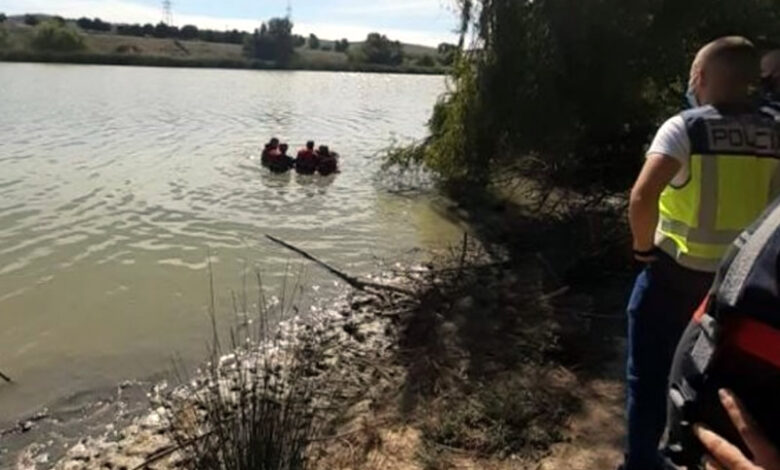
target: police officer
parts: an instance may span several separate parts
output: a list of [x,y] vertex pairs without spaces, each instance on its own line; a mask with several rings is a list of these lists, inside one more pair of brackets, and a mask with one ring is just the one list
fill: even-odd
[[624,469],[631,470],[661,468],[658,446],[666,422],[666,397],[669,369],[676,345],[693,312],[707,292],[720,259],[730,244],[766,207],[772,196],[772,179],[778,167],[778,130],[776,122],[753,105],[749,91],[759,76],[759,57],[753,45],[742,37],[725,37],[712,42],[699,51],[691,67],[690,80],[690,100],[696,106],[668,120],[659,129],[647,154],[646,161],[631,193],[629,213],[635,259],[647,264],[636,281],[628,306],[627,400],[628,442]]

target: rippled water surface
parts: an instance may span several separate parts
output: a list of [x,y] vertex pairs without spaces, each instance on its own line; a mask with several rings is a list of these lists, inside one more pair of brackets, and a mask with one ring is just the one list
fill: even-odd
[[[208,330],[208,256],[211,252],[219,310],[229,310],[229,290],[239,290],[244,267],[260,265],[270,286],[278,283],[292,255],[262,240],[263,233],[274,234],[358,275],[375,270],[375,257],[388,258],[415,248],[444,243],[456,236],[456,229],[440,219],[425,201],[405,199],[382,190],[374,180],[380,164],[374,154],[393,140],[420,137],[437,96],[444,91],[444,78],[358,74],[0,64],[0,369],[18,381],[13,387],[0,384],[0,423],[12,421],[37,409],[131,377],[150,377],[167,371],[174,353],[191,360],[203,358]],[[308,137],[329,144],[342,154],[343,173],[332,179],[272,177],[259,167],[259,145],[274,134],[299,147]],[[332,278],[310,267],[311,285],[332,285]]]

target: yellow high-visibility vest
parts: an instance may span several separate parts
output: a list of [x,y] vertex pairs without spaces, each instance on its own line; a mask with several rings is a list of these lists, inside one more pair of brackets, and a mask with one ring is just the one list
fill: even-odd
[[682,112],[691,143],[690,174],[688,181],[679,187],[669,186],[662,193],[659,203],[660,218],[655,237],[656,246],[675,259],[681,266],[698,271],[715,272],[720,260],[730,245],[763,211],[776,194],[778,166],[780,162],[780,123],[770,116],[756,112],[724,113],[710,105]]

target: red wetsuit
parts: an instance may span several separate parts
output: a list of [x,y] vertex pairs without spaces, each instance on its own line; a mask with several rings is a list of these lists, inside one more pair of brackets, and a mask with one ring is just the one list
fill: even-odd
[[319,161],[318,155],[312,150],[305,148],[298,152],[296,160],[296,169],[299,173],[306,174],[313,174],[317,169]]

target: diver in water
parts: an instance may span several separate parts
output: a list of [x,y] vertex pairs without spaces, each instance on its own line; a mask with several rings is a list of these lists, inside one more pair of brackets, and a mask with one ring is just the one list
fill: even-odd
[[315,150],[315,145],[314,141],[308,141],[305,148],[301,149],[298,153],[295,162],[296,171],[300,174],[310,175],[315,173],[317,169],[319,161],[319,155]]
[[329,150],[328,146],[322,145],[319,149],[318,156],[319,154],[319,159],[317,167],[317,172],[323,176],[328,176],[338,172],[338,154]]
[[274,137],[264,147],[263,151],[261,155],[261,165],[268,167],[273,157],[279,153],[279,146],[280,142],[278,138]]
[[278,152],[272,153],[270,157],[269,168],[273,173],[284,173],[290,170],[294,165],[294,159],[287,154],[289,147],[285,142],[279,145]]

